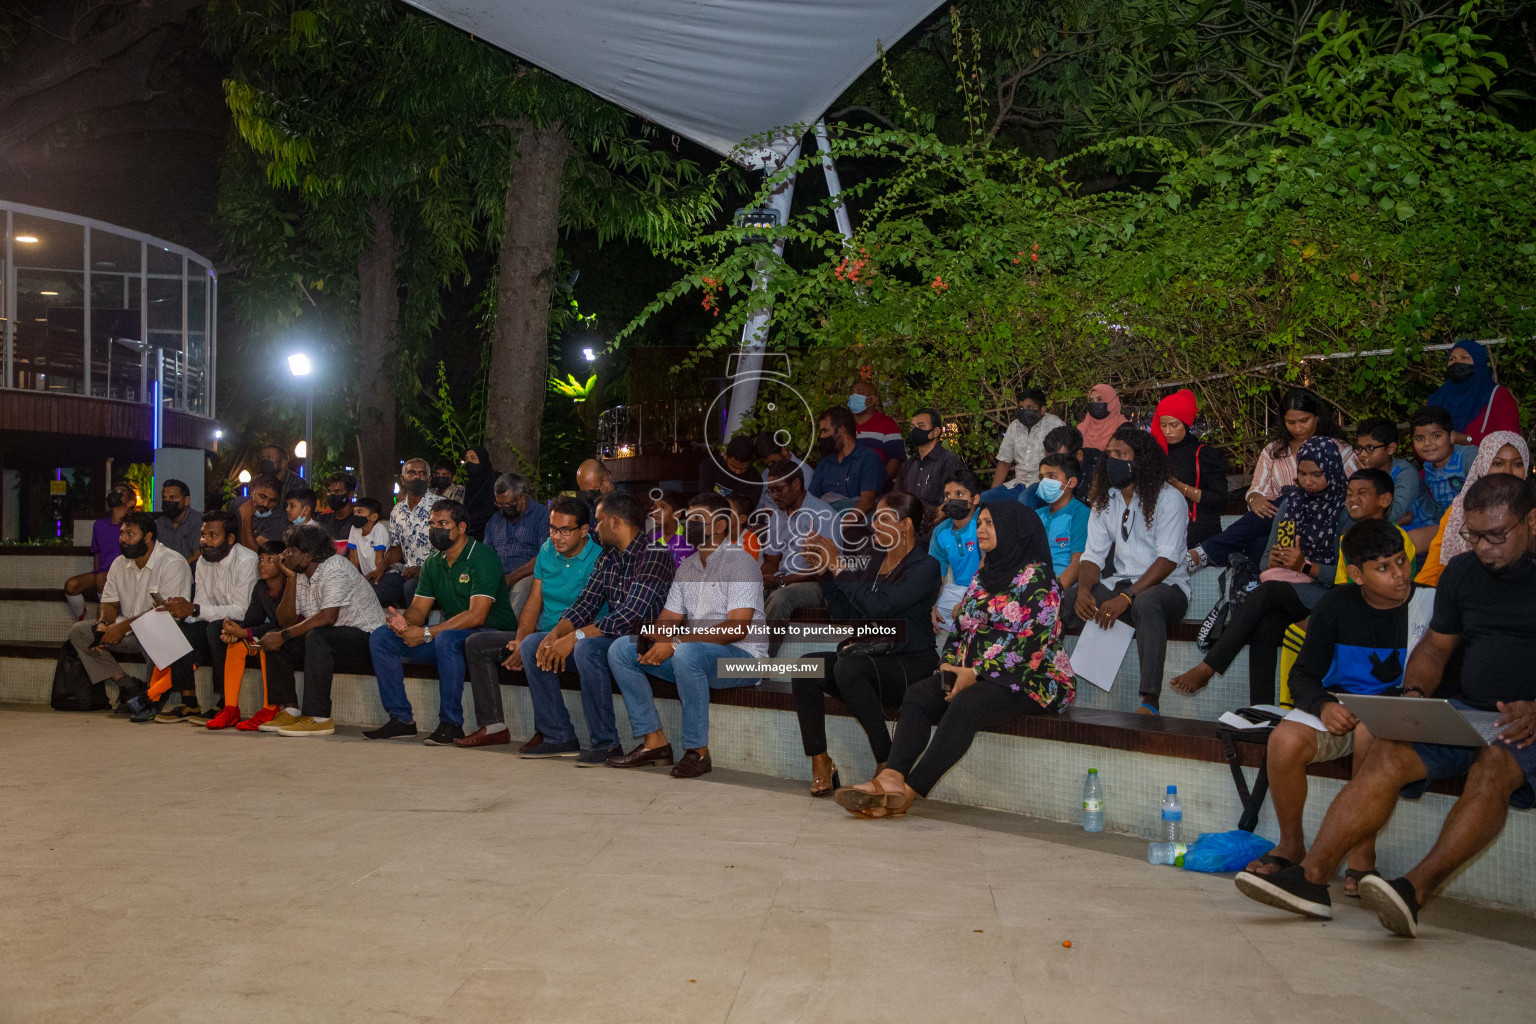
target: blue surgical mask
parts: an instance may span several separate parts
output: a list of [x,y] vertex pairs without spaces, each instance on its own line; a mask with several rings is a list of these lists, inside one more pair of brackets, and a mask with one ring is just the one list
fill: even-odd
[[292,525],[304,525],[309,522],[309,518],[305,516],[301,515],[292,521]]
[[860,414],[865,411],[867,403],[866,395],[858,394],[853,394],[849,396],[847,403],[848,408],[855,414]]
[[275,509],[262,510],[253,508],[253,517],[263,519],[268,518],[272,515]]
[[1039,481],[1037,488],[1037,495],[1048,504],[1052,504],[1061,497],[1064,487],[1061,481],[1051,478],[1044,478]]

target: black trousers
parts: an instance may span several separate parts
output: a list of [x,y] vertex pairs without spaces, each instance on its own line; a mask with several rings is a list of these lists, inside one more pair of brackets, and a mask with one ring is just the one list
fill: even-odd
[[1047,710],[1025,691],[1016,691],[998,683],[981,678],[955,696],[954,701],[946,701],[941,674],[937,673],[917,682],[907,689],[899,714],[887,768],[903,773],[907,784],[925,798],[939,779],[963,757],[978,731],[996,728],[1024,714],[1044,714]]
[[270,702],[287,706],[295,702],[293,675],[296,665],[302,665],[304,674],[304,696],[301,709],[303,715],[321,719],[330,718],[332,683],[338,662],[349,665],[368,666],[366,670],[371,675],[371,658],[368,633],[354,627],[330,626],[313,629],[302,637],[291,639],[275,652],[266,655],[268,696]]
[[214,705],[220,703],[222,671],[225,648],[221,638],[222,624],[221,620],[216,622],[194,621],[178,621],[177,626],[192,648],[192,654],[181,659],[171,665],[172,688],[182,693],[195,693],[195,667],[199,665],[213,668]]
[[1249,704],[1274,703],[1279,650],[1287,627],[1308,617],[1309,611],[1301,599],[1294,584],[1281,581],[1263,582],[1249,593],[1204,659],[1204,663],[1219,673],[1224,673],[1245,645],[1249,647]]
[[933,672],[940,656],[932,650],[906,654],[870,655],[840,655],[833,651],[809,656],[821,658],[826,663],[822,679],[796,678],[792,681],[805,754],[809,756],[825,754],[828,748],[826,737],[824,695],[829,695],[844,702],[864,729],[877,763],[888,762],[892,743],[887,732],[885,708],[899,705],[911,683]]

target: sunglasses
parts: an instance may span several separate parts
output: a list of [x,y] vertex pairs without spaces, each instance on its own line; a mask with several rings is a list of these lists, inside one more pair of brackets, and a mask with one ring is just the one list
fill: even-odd
[[1121,529],[1122,539],[1128,542],[1130,538],[1130,534],[1129,523],[1131,515],[1131,509],[1128,505],[1123,514],[1121,524]]

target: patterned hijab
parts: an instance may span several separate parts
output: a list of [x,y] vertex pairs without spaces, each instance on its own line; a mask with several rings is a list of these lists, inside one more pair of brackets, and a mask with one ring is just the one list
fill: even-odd
[[1470,487],[1487,474],[1498,452],[1505,446],[1514,446],[1523,458],[1526,469],[1530,469],[1530,456],[1527,444],[1519,435],[1509,431],[1496,431],[1488,435],[1480,442],[1477,455],[1447,515],[1440,550],[1440,564],[1447,565],[1453,557],[1470,550],[1459,534],[1465,523],[1464,497]]
[[1088,402],[1101,401],[1107,405],[1108,415],[1104,419],[1098,420],[1086,415],[1077,427],[1083,436],[1083,449],[1103,450],[1112,438],[1115,431],[1128,421],[1122,413],[1121,402],[1114,388],[1107,384],[1101,383],[1093,386],[1088,393]]
[[1326,488],[1313,494],[1293,483],[1281,492],[1282,514],[1296,522],[1297,543],[1307,560],[1319,564],[1329,563],[1335,558],[1340,516],[1344,508],[1347,494],[1347,479],[1337,441],[1329,437],[1315,436],[1303,443],[1297,454],[1297,464],[1309,460],[1320,467],[1327,481]]

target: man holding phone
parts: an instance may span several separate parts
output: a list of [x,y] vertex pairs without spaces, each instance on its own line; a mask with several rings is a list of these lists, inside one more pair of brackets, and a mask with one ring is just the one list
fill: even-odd
[[[97,622],[77,622],[68,634],[92,683],[111,681],[119,691],[118,715],[130,715],[134,722],[151,722],[160,708],[149,699],[146,685],[127,675],[113,657],[113,653],[134,653],[143,650],[130,629],[133,621],[169,598],[190,599],[193,573],[187,561],[171,549],[158,544],[156,517],[142,511],[125,515],[118,534],[122,553],[112,562],[102,591]],[[168,671],[172,666],[160,666],[157,671]]]

